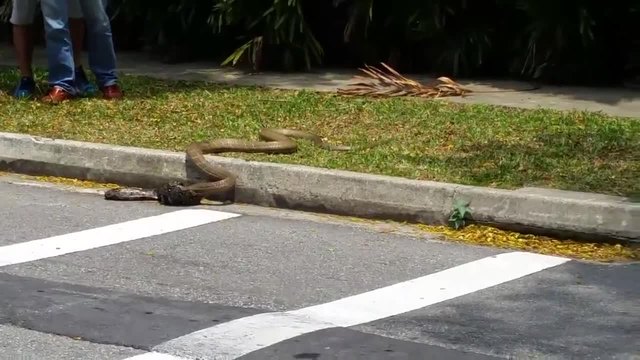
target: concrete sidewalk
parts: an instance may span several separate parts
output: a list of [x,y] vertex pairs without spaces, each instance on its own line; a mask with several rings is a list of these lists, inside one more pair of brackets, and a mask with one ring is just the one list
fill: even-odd
[[[520,91],[533,87],[528,83],[512,81],[466,81],[462,79],[454,79],[476,92],[465,98],[452,97],[445,100],[463,103],[481,103],[526,108],[536,108],[541,107],[562,110],[577,110],[600,111],[611,115],[636,118],[640,119],[640,91],[631,89],[545,86],[534,91]],[[250,74],[227,68],[223,68],[212,62],[195,62],[176,64],[164,64],[141,53],[131,52],[119,52],[119,70],[125,74],[144,75],[160,78],[188,80],[201,80],[239,85],[257,85],[288,89],[312,89],[320,91],[333,91],[348,84],[358,72],[345,70],[287,74],[270,72],[271,73]],[[16,66],[13,50],[4,43],[0,48],[0,65]],[[47,66],[43,48],[38,48],[34,55],[34,63],[38,66]],[[423,83],[433,82],[433,78],[419,75],[403,74]]]

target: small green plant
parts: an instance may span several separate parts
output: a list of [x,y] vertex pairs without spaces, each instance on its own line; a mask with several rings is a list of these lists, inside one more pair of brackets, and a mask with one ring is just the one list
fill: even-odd
[[450,227],[451,226],[457,230],[464,227],[466,224],[466,219],[465,221],[466,216],[470,214],[469,205],[470,203],[467,201],[457,199],[454,204],[454,208],[449,218]]

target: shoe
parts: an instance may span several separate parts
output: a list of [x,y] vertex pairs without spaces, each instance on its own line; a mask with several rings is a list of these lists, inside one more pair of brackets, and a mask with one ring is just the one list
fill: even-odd
[[80,96],[93,96],[98,90],[96,86],[91,83],[88,79],[84,70],[82,66],[80,66],[75,69],[75,83],[77,91]]
[[115,100],[123,98],[124,95],[120,87],[116,84],[112,85],[106,86],[101,89],[103,93],[103,98],[109,100]]
[[57,104],[69,100],[73,99],[73,95],[66,91],[62,88],[58,86],[53,86],[49,91],[47,95],[42,98],[41,100],[46,103]]
[[14,90],[13,95],[15,98],[22,99],[30,98],[32,97],[36,87],[34,79],[31,77],[23,76],[20,80],[18,84]]

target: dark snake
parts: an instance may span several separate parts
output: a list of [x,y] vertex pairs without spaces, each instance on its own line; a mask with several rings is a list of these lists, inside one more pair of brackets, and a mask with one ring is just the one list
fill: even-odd
[[212,164],[205,159],[205,154],[232,152],[279,154],[288,154],[297,152],[298,146],[292,138],[307,139],[320,148],[333,151],[349,151],[351,147],[326,144],[320,136],[301,130],[273,128],[265,128],[260,131],[259,136],[263,141],[254,141],[238,139],[216,139],[209,142],[196,142],[189,145],[186,150],[186,157],[200,170],[207,175],[207,180],[188,185],[181,182],[171,182],[160,186],[154,189],[148,189],[133,187],[124,187],[107,190],[104,195],[105,199],[122,201],[157,200],[160,204],[179,206],[200,204],[202,198],[208,198],[214,194],[225,193],[235,188],[237,176],[220,166]]

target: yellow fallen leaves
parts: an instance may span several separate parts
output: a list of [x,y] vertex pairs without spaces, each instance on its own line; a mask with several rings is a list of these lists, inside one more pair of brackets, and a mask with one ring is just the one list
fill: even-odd
[[471,224],[459,230],[454,229],[447,226],[438,226],[386,220],[378,220],[345,216],[322,214],[322,218],[341,220],[346,220],[350,223],[361,224],[369,229],[384,233],[396,233],[414,236],[425,233],[432,234],[438,234],[444,236],[444,240],[482,246],[514,250],[518,250],[590,261],[605,262],[619,262],[640,261],[640,245],[604,244],[606,243],[553,239],[554,238],[501,230],[490,226]]
[[91,181],[75,179],[50,176],[35,176],[33,177],[28,177],[34,180],[62,185],[66,185],[70,186],[86,188],[116,188],[120,186],[116,184],[106,183],[100,183]]
[[103,183],[85,180],[70,178],[50,176],[35,176],[5,172],[0,172],[0,176],[11,176],[18,177],[25,180],[34,181],[44,182],[53,184],[64,185],[83,188],[116,188],[120,186],[112,183]]
[[568,240],[560,240],[542,236],[538,236],[502,230],[488,226],[472,224],[462,229],[458,230],[443,226],[416,225],[420,230],[445,235],[448,239],[465,243],[509,249],[516,249],[550,255],[555,255],[584,260],[607,262],[640,260],[640,248],[628,245],[587,242]]

